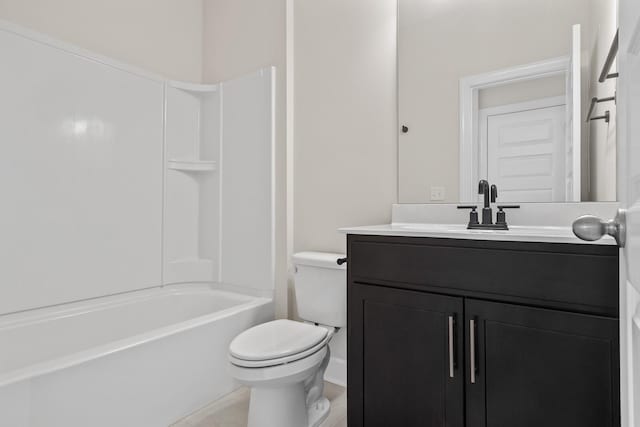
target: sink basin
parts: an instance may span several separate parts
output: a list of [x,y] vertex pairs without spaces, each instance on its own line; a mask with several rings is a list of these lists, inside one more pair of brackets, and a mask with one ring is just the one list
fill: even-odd
[[424,237],[464,239],[485,240],[563,243],[588,244],[615,244],[614,239],[608,237],[595,242],[588,242],[578,239],[573,233],[571,227],[546,226],[510,226],[508,230],[476,229],[468,230],[466,224],[402,223],[392,223],[383,225],[343,228],[339,230],[346,234],[384,235],[391,236]]
[[[444,232],[462,232],[467,231],[466,225],[460,224],[436,224],[414,223],[396,223],[394,224],[390,224],[391,227],[395,227],[401,229],[421,231]],[[497,231],[495,230],[486,230],[489,231]],[[486,231],[484,230],[478,230],[481,231]]]
[[564,236],[573,237],[573,233],[570,227],[551,227],[547,226],[543,227],[510,226],[508,230],[478,229],[473,229],[469,230],[466,225],[456,224],[430,224],[408,223],[406,224],[391,224],[391,226],[401,229],[429,232],[460,233],[483,234],[500,234],[517,235],[532,236],[536,235],[545,236],[551,235],[556,236]]

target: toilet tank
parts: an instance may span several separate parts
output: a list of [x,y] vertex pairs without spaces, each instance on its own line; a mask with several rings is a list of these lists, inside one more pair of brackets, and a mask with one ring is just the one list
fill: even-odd
[[293,255],[293,262],[295,269],[294,282],[298,314],[304,320],[328,326],[339,327],[346,327],[346,264],[338,265],[336,261],[346,255],[333,253],[317,252],[302,252]]

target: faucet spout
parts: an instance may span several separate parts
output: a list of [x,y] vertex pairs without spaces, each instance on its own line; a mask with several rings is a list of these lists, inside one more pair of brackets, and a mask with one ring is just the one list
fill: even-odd
[[490,199],[489,201],[490,193],[490,189],[489,182],[486,180],[479,180],[478,194],[484,196],[484,207],[485,209],[490,207]]
[[498,206],[497,220],[494,225],[491,204],[491,203],[495,203],[498,196],[498,190],[496,185],[490,185],[488,181],[483,179],[479,181],[478,188],[478,194],[484,196],[484,206],[482,209],[482,218],[480,224],[478,221],[478,213],[476,212],[477,206],[458,206],[458,208],[471,208],[470,218],[467,229],[474,229],[508,230],[504,209],[509,208],[519,208],[519,205],[506,205]]

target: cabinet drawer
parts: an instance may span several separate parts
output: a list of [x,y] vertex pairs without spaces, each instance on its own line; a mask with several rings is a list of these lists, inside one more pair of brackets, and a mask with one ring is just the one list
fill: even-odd
[[349,282],[365,282],[410,289],[421,289],[453,294],[460,292],[490,299],[574,309],[579,311],[618,316],[618,249],[612,246],[565,244],[485,241],[348,235]]

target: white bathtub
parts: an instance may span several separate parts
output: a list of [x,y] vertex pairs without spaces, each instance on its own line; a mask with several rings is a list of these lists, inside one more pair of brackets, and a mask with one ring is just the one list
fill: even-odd
[[235,385],[227,370],[227,351],[229,343],[240,331],[273,318],[273,300],[219,290],[207,285],[176,285],[0,317],[0,427],[164,427],[234,389]]

